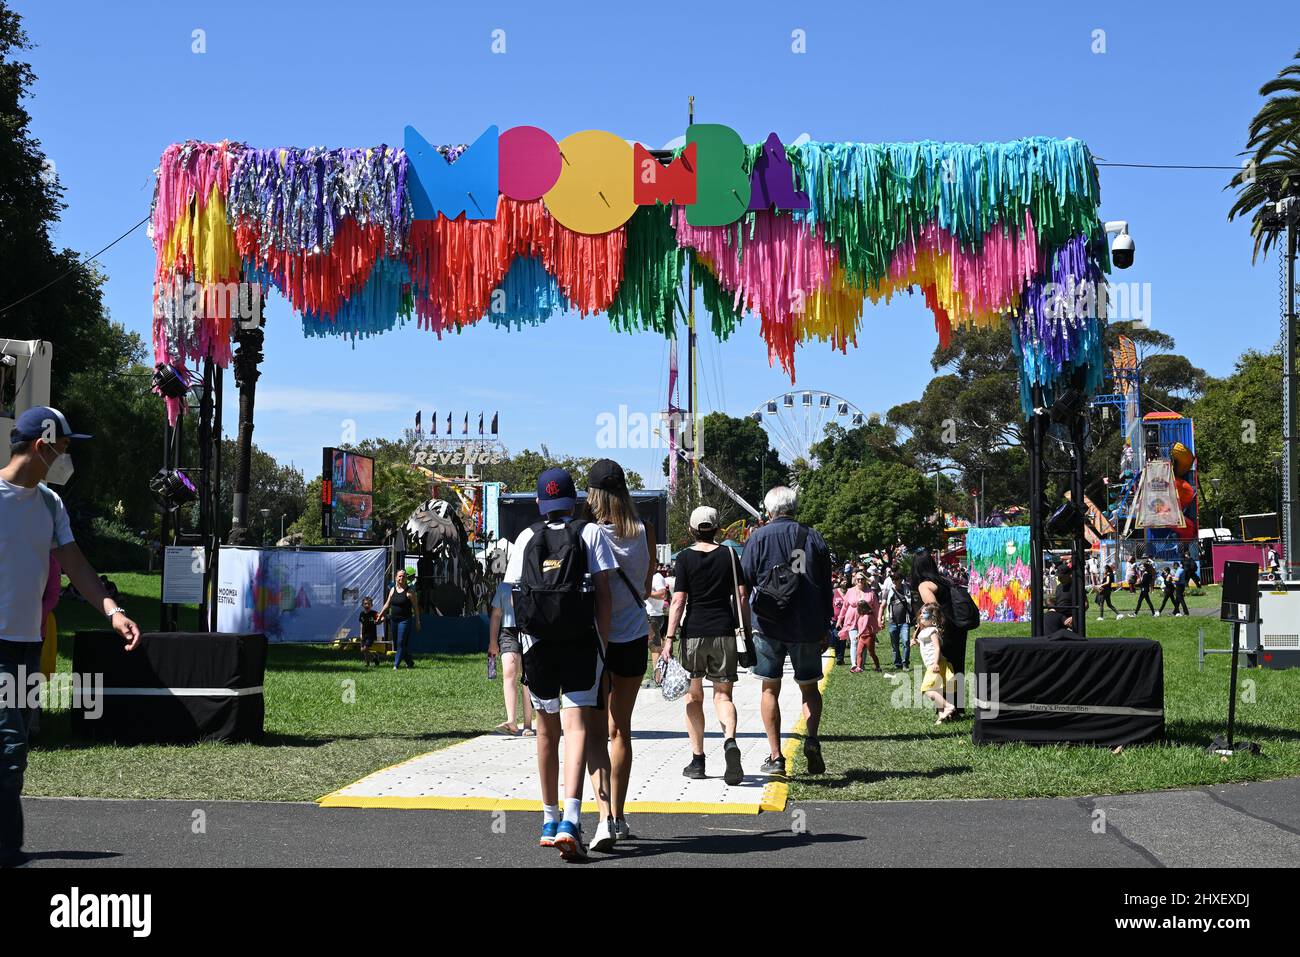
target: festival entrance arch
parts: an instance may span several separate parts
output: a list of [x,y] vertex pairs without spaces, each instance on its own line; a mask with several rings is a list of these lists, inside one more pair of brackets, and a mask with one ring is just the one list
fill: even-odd
[[412,321],[438,335],[483,323],[504,326],[544,323],[562,312],[605,313],[616,330],[675,336],[674,306],[685,274],[711,316],[712,331],[720,341],[735,333],[745,313],[755,315],[771,361],[794,378],[795,347],[817,340],[843,352],[856,345],[863,304],[919,288],[944,343],[954,327],[1011,324],[1026,418],[1070,387],[1091,395],[1102,378],[1101,321],[1095,310],[1061,309],[1062,296],[1099,288],[1110,267],[1095,162],[1081,140],[1034,137],[1003,143],[780,143],[776,136],[747,147],[726,126],[689,126],[686,147],[669,154],[624,145],[627,165],[613,135],[590,130],[556,142],[535,127],[486,133],[472,146],[431,147],[408,127],[406,148],[257,148],[231,141],[176,143],[163,151],[150,227],[156,254],[153,338],[158,363],[226,367],[235,322],[231,290],[247,283],[280,291],[301,319],[304,335],[367,338]]

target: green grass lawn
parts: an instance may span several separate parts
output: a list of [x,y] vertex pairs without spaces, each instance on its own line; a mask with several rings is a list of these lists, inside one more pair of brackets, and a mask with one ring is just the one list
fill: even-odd
[[[1226,647],[1230,641],[1229,626],[1213,618],[1151,618],[1148,612],[1138,619],[1087,621],[1089,638],[1138,637],[1157,639],[1163,645],[1167,743],[1124,749],[1119,755],[1101,747],[1017,745],[975,746],[970,741],[971,719],[935,727],[933,710],[892,707],[890,699],[895,685],[884,675],[836,668],[829,679],[821,736],[828,772],[819,778],[795,777],[790,797],[798,800],[1035,797],[1120,793],[1300,775],[1300,671],[1241,670],[1239,674],[1238,735],[1262,744],[1263,755],[1222,760],[1204,754],[1204,747],[1226,727],[1230,655],[1209,656],[1202,672],[1197,667],[1197,629],[1204,627],[1207,647]],[[1029,626],[984,624],[971,637],[1027,636]],[[1218,587],[1208,586],[1203,595],[1188,597],[1190,608],[1218,608]],[[1136,601],[1134,595],[1117,596],[1114,604],[1127,614]],[[887,637],[877,648],[883,665],[890,661]],[[973,660],[973,639],[967,650]],[[803,769],[800,755],[795,771]]]
[[[1113,793],[1300,775],[1300,671],[1242,671],[1242,681],[1253,681],[1253,701],[1239,701],[1240,733],[1263,744],[1264,756],[1222,762],[1204,755],[1203,747],[1225,722],[1228,656],[1212,656],[1201,673],[1196,665],[1196,631],[1203,626],[1210,646],[1227,645],[1228,627],[1212,618],[1147,618],[1089,623],[1090,636],[1151,636],[1164,645],[1167,719],[1170,744],[1127,749],[1117,756],[1104,749],[1011,746],[973,747],[969,721],[936,728],[931,711],[890,707],[891,682],[879,675],[837,668],[830,678],[822,737],[829,771],[819,779],[794,776],[791,797],[798,800],[1045,796]],[[132,747],[87,744],[71,738],[68,712],[47,712],[29,763],[27,794],[130,798],[313,800],[377,769],[490,730],[502,717],[500,683],[486,680],[482,656],[423,656],[415,670],[365,669],[357,659],[318,646],[271,646],[266,677],[266,737],[260,744]],[[158,576],[114,574],[124,605],[146,630],[158,627]],[[70,670],[71,636],[77,630],[102,629],[104,620],[82,603],[66,602],[59,608],[61,670]],[[985,624],[971,637],[1027,634],[1027,626]],[[1217,588],[1189,598],[1191,607],[1218,607]],[[1125,594],[1115,604],[1127,611],[1135,599]],[[197,619],[192,609],[182,626],[192,627]],[[354,681],[355,702],[344,698]]]
[[[127,798],[314,800],[372,771],[488,731],[504,717],[500,681],[487,681],[484,657],[460,655],[420,656],[415,669],[365,668],[356,654],[341,654],[321,646],[270,645],[266,679],[266,735],[260,744],[122,747],[81,742],[70,735],[70,712],[48,712],[31,755],[25,790],[26,794]],[[123,593],[122,604],[146,631],[158,628],[158,575],[110,574]],[[70,670],[73,632],[104,627],[104,619],[82,602],[64,602],[56,611],[60,629],[60,671]],[[192,609],[181,625],[193,628],[198,614]],[[353,704],[344,700],[354,686]]]

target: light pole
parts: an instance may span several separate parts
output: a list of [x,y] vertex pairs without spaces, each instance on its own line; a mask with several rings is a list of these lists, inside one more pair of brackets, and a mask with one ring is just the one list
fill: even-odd
[[1224,527],[1224,517],[1222,511],[1222,507],[1221,500],[1219,496],[1220,487],[1222,479],[1217,478],[1210,479],[1214,491],[1215,501],[1215,507],[1219,515],[1219,522],[1214,531],[1214,539],[1217,540],[1218,533],[1219,529]]
[[259,512],[263,520],[263,544],[266,545],[268,536],[267,533],[267,524],[271,511],[269,508],[261,508]]

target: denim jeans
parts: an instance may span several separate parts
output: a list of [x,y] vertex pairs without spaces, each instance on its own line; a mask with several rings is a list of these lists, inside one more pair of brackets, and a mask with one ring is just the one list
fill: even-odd
[[889,632],[893,656],[893,664],[897,667],[909,668],[910,661],[909,624],[905,622],[901,624],[890,623]]
[[0,850],[20,849],[23,842],[23,821],[20,797],[27,765],[28,729],[33,714],[25,707],[28,689],[18,684],[18,671],[23,666],[28,677],[39,669],[41,646],[40,642],[15,642],[0,640],[0,680],[4,685],[0,690]]
[[394,661],[394,669],[399,668],[404,659],[409,667],[413,667],[413,660],[409,648],[409,644],[413,623],[411,619],[394,621],[395,640],[394,645],[395,656]]

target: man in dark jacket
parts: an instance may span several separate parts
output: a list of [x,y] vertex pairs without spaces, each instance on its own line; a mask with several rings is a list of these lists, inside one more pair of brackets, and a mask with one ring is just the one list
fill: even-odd
[[[829,549],[820,534],[795,520],[797,496],[789,487],[774,487],[763,500],[770,520],[751,534],[743,550],[742,567],[747,584],[751,586],[751,617],[757,662],[752,672],[763,680],[762,713],[771,755],[761,768],[766,773],[784,776],[786,769],[781,750],[779,697],[785,662],[788,656],[802,695],[807,718],[804,751],[810,773],[823,774],[825,767],[817,734],[823,707],[819,684],[822,677],[822,654],[827,644],[827,622],[834,616]],[[787,565],[799,582],[788,607],[778,615],[765,608],[762,592],[776,566]]]

